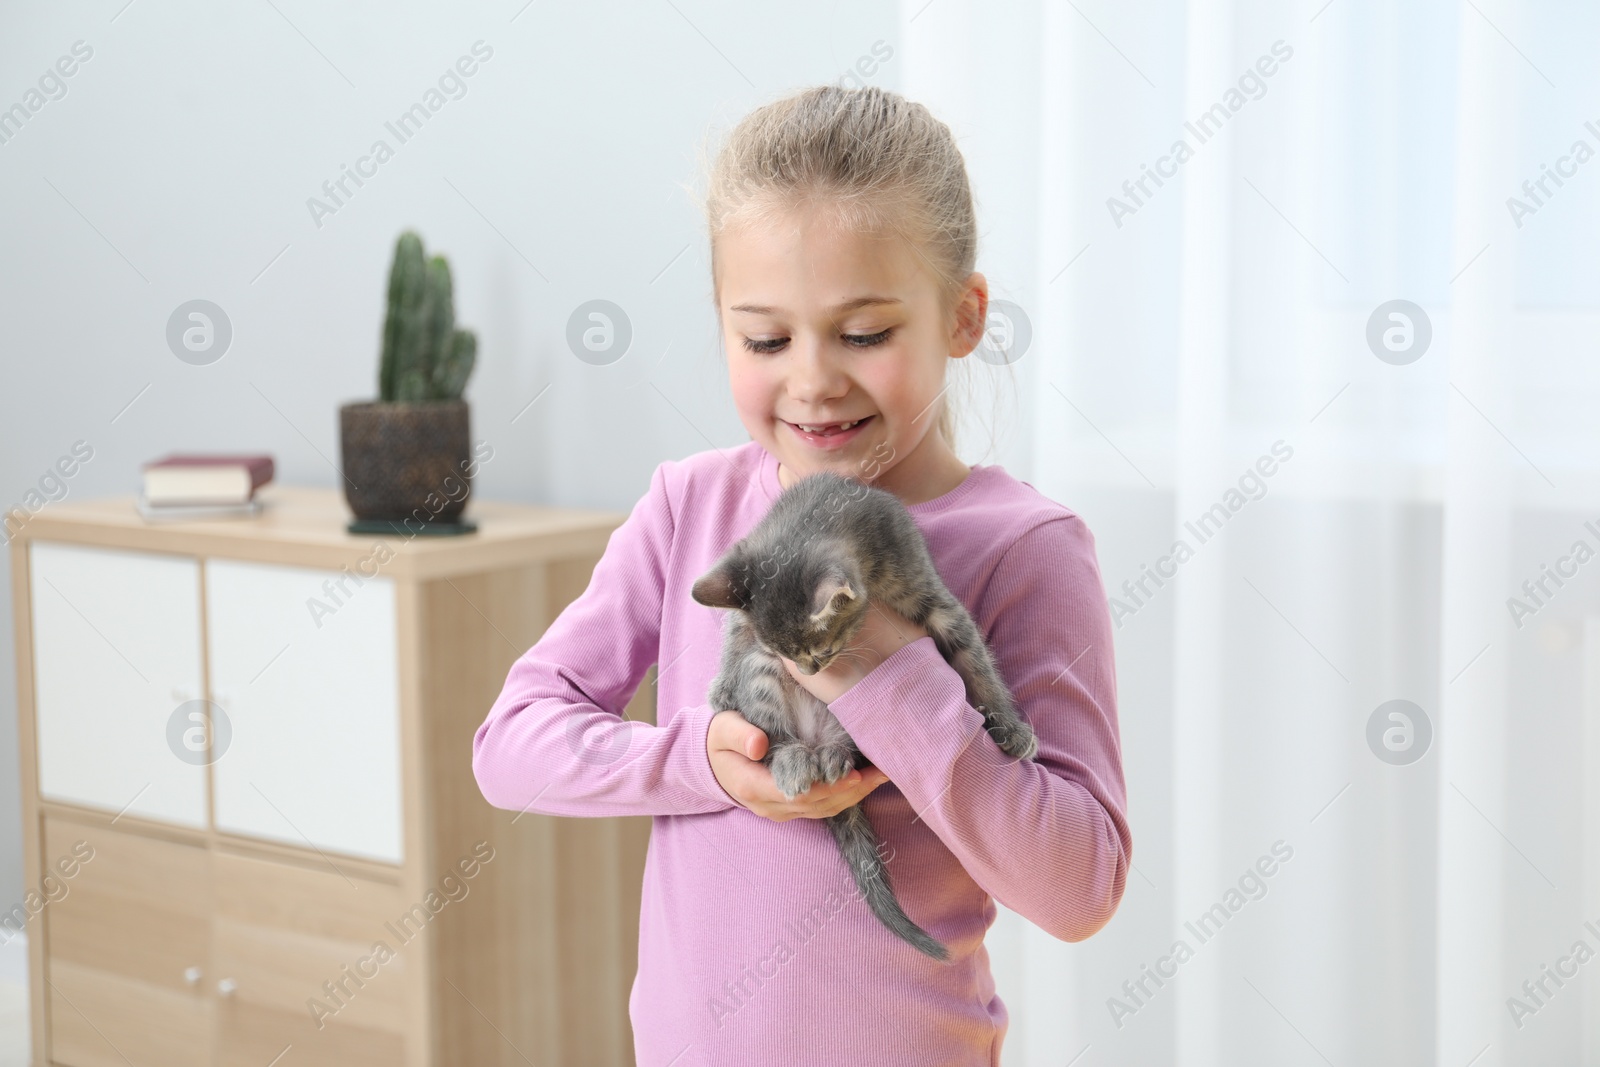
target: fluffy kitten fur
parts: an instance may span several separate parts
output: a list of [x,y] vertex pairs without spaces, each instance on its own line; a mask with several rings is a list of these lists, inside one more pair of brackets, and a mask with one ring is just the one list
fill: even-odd
[[[849,655],[852,640],[873,604],[885,604],[928,631],[942,655],[963,678],[968,702],[983,713],[990,737],[1010,756],[1027,759],[1037,753],[1037,737],[1018,714],[976,623],[940,579],[915,521],[892,493],[827,471],[804,478],[785,491],[759,523],[692,586],[692,597],[701,604],[727,610],[721,666],[707,698],[715,710],[735,709],[769,736],[767,763],[778,788],[791,800],[818,782],[832,783],[867,761],[827,706],[793,681],[779,657],[787,657],[806,675],[825,668],[837,655]],[[860,804],[825,819],[869,907],[892,932],[935,960],[948,959],[948,949],[906,917],[894,895],[876,848],[876,836]]]

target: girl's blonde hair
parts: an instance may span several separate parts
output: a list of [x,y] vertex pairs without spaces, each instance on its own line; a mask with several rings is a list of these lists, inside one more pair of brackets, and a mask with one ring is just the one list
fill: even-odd
[[[938,281],[941,309],[947,325],[953,327],[956,304],[977,261],[977,221],[964,161],[949,127],[921,104],[879,87],[846,88],[838,84],[809,87],[753,110],[731,129],[712,163],[701,165],[709,180],[703,203],[708,232],[714,292],[719,298],[717,240],[732,223],[766,223],[799,206],[825,206],[851,232],[898,235],[916,252]],[[954,451],[956,416],[946,386],[934,427]]]

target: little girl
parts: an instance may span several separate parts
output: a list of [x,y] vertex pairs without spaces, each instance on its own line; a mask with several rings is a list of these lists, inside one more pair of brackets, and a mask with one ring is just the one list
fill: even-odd
[[[822,86],[759,108],[736,125],[715,161],[706,203],[714,290],[734,401],[752,442],[659,464],[645,496],[611,537],[586,589],[515,664],[474,741],[473,768],[484,797],[496,807],[565,816],[653,815],[643,886],[638,967],[629,1002],[638,1067],[799,1067],[803,1064],[997,1066],[1008,1022],[982,942],[1000,901],[1060,940],[1080,942],[1107,924],[1121,900],[1132,852],[1116,712],[1112,630],[1091,533],[1080,517],[995,465],[965,465],[954,452],[944,373],[984,338],[987,280],[975,271],[976,223],[963,160],[949,130],[922,106],[884,89]],[[693,601],[689,587],[800,478],[828,469],[891,491],[907,505],[948,588],[974,614],[1019,709],[1038,735],[1038,755],[1020,763],[999,751],[930,637],[901,617],[869,612],[854,654],[797,681],[826,702],[872,765],[787,802],[762,763],[767,737],[734,710],[715,711],[705,701],[721,648],[722,613]],[[910,918],[949,948],[950,960],[937,963],[888,932],[862,900],[822,818],[861,802],[880,839],[892,887]],[[659,664],[657,726],[621,717],[651,663]]]

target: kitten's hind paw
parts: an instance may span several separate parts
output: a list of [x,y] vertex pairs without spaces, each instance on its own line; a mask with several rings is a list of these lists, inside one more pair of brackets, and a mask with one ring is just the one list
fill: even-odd
[[1018,760],[1030,759],[1036,755],[1038,750],[1037,734],[1026,723],[1019,720],[1013,723],[1000,724],[990,728],[990,735],[1002,751]]
[[812,755],[802,744],[790,743],[769,753],[768,765],[776,787],[791,801],[809,790],[816,779],[816,766]]
[[814,753],[818,781],[828,784],[832,784],[847,775],[854,767],[854,754],[847,745],[829,745],[825,744]]

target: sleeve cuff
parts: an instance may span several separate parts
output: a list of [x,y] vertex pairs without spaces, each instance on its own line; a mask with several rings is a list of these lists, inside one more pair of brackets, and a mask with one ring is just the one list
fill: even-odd
[[865,755],[894,781],[942,777],[960,752],[971,745],[984,726],[981,714],[967,703],[965,686],[960,676],[943,657],[931,637],[923,637],[902,646],[828,706]]
[[689,788],[699,795],[729,807],[744,807],[729,795],[717,779],[710,764],[707,742],[710,721],[717,714],[717,710],[706,704],[679,709],[674,718],[674,725],[679,728],[681,741],[692,751],[684,753],[679,761],[680,769]]

